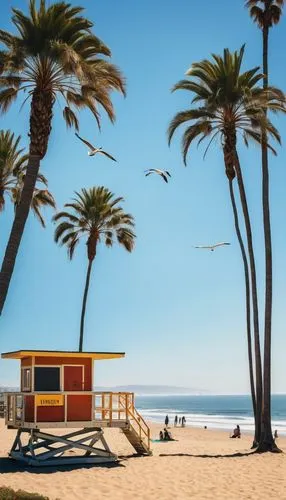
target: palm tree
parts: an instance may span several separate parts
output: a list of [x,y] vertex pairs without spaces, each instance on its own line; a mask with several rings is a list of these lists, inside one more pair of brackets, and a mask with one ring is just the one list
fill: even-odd
[[55,232],[55,241],[67,246],[68,254],[71,260],[75,249],[79,242],[81,237],[85,237],[87,248],[88,265],[83,299],[80,326],[79,350],[81,353],[83,346],[84,326],[86,306],[92,267],[96,254],[98,244],[103,243],[108,247],[112,246],[115,240],[129,252],[133,250],[136,236],[133,231],[134,225],[134,218],[129,214],[124,212],[122,208],[119,204],[125,200],[121,197],[115,198],[113,193],[104,187],[95,187],[88,189],[82,189],[80,193],[76,192],[76,197],[69,203],[64,206],[72,210],[58,213],[54,218],[54,222],[59,222]]
[[0,110],[5,113],[20,93],[24,93],[25,101],[31,98],[30,125],[29,135],[30,139],[29,158],[24,184],[4,258],[0,275],[0,315],[3,308],[29,210],[41,160],[45,157],[51,131],[54,105],[57,99],[63,107],[63,117],[68,127],[74,127],[78,130],[77,111],[86,108],[92,113],[96,121],[100,125],[99,105],[104,109],[111,121],[114,121],[115,117],[110,95],[113,90],[117,90],[124,94],[124,83],[121,73],[117,68],[101,56],[111,56],[109,48],[92,33],[93,24],[83,16],[83,9],[62,1],[56,2],[48,6],[45,0],[40,0],[38,9],[36,0],[30,0],[28,16],[18,9],[13,9],[12,21],[17,33],[13,34],[0,29],[0,43],[5,47],[0,52]]
[[[269,171],[268,166],[267,133],[263,129],[261,142],[262,150],[262,192],[264,233],[265,247],[265,305],[264,328],[264,364],[262,430],[261,438],[259,446],[259,451],[272,450],[277,450],[274,442],[271,425],[271,347],[272,325],[272,246],[269,195]],[[279,23],[282,13],[282,9],[285,3],[285,0],[247,0],[246,5],[250,10],[250,15],[262,31],[263,37],[263,70],[264,76],[263,85],[265,89],[268,87],[268,49],[269,29]]]
[[[244,52],[244,47],[238,52],[232,53],[226,48],[223,56],[213,55],[213,61],[206,60],[193,64],[187,74],[192,79],[179,81],[172,90],[188,90],[194,94],[193,107],[176,115],[171,122],[169,128],[169,144],[172,139],[174,133],[179,126],[191,122],[184,133],[182,141],[182,152],[184,161],[186,165],[188,151],[192,143],[198,138],[198,144],[205,140],[210,139],[206,152],[215,139],[219,138],[223,149],[225,169],[229,184],[236,229],[244,264],[246,283],[247,331],[249,356],[251,353],[251,344],[250,340],[248,302],[247,265],[239,228],[237,224],[235,201],[232,190],[233,179],[237,177],[239,191],[246,231],[250,267],[252,296],[254,341],[256,365],[256,395],[251,381],[252,400],[256,402],[256,409],[254,413],[256,417],[256,424],[255,441],[260,435],[260,419],[262,403],[262,372],[260,346],[256,270],[252,239],[252,232],[247,201],[241,168],[237,150],[237,137],[240,132],[247,146],[250,139],[260,143],[261,139],[261,128],[262,124],[273,138],[280,142],[279,133],[266,117],[264,111],[268,108],[276,111],[284,109],[284,94],[276,88],[262,89],[256,85],[264,78],[257,67],[242,73],[241,68]],[[251,361],[250,359],[250,380],[252,380]],[[196,103],[202,104],[199,108]]]
[[253,362],[252,345],[251,322],[251,311],[250,288],[249,266],[246,251],[241,232],[240,227],[237,206],[233,186],[233,179],[235,178],[230,175],[228,179],[230,197],[234,220],[235,229],[241,253],[244,268],[245,288],[245,299],[246,321],[246,331],[248,351],[249,374],[252,403],[255,425],[255,431],[253,444],[253,448],[257,447],[259,440],[259,422],[257,412],[257,407],[254,375]]
[[[16,209],[21,197],[27,165],[28,155],[23,154],[24,149],[20,149],[19,145],[21,138],[20,136],[16,137],[10,130],[6,131],[0,129],[0,211],[3,211],[5,207],[5,194],[8,194]],[[40,209],[45,206],[49,206],[55,209],[55,201],[51,193],[46,189],[40,189],[35,186],[31,204],[31,208],[43,227],[45,227],[45,223]],[[47,180],[40,172],[37,177],[37,181],[43,184],[47,187]]]

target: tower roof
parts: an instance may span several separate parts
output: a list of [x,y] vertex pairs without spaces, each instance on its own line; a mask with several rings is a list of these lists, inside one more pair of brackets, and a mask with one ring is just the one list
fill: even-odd
[[53,351],[39,350],[41,351],[33,350],[19,350],[17,351],[2,353],[1,356],[4,359],[22,359],[28,357],[57,357],[92,358],[93,360],[108,359],[113,359],[125,357],[125,352],[89,352],[67,351]]

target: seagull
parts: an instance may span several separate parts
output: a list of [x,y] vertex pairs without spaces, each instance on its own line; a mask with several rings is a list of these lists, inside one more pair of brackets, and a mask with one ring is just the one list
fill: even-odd
[[102,149],[101,147],[99,148],[94,147],[93,145],[84,139],[80,137],[76,132],[75,134],[83,143],[87,145],[89,149],[88,154],[89,156],[93,156],[98,153],[100,153],[106,156],[112,160],[114,161],[118,161],[115,158],[103,150]]
[[168,178],[167,176],[171,177],[171,175],[168,171],[164,170],[156,169],[152,168],[144,171],[148,173],[146,173],[145,176],[148,176],[154,173],[158,174],[159,175],[163,178],[166,183],[168,183]]
[[205,249],[213,251],[218,247],[225,246],[227,246],[231,244],[227,242],[221,242],[213,245],[205,246],[194,246],[194,248],[199,249]]

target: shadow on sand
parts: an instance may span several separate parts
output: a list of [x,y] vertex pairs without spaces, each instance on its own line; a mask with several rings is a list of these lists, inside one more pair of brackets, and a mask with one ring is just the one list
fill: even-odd
[[216,458],[214,459],[221,458],[233,458],[246,457],[254,454],[256,452],[252,451],[248,451],[250,452],[238,452],[231,454],[219,454],[215,455],[203,454],[196,454],[198,455],[185,453],[165,454],[161,454],[158,456],[163,457],[179,457],[181,456],[195,458]]
[[142,455],[138,453],[130,453],[132,454],[124,455],[119,455],[118,458],[121,462],[125,461],[131,458],[138,458],[145,459],[149,456],[145,455]]
[[23,472],[28,472],[34,474],[49,474],[57,472],[65,472],[82,469],[101,468],[108,469],[121,467],[126,468],[123,464],[119,462],[110,463],[94,464],[77,464],[55,466],[33,467],[15,460],[8,458],[0,458],[0,474],[16,473]]

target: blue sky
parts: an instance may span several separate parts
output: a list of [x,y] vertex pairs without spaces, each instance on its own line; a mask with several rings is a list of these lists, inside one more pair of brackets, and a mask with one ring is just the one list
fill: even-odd
[[[204,3],[186,0],[176,0],[134,2],[134,0],[74,1],[86,7],[86,14],[95,24],[95,32],[112,49],[112,61],[120,67],[127,80],[127,99],[114,94],[117,122],[112,126],[104,116],[100,134],[94,121],[86,112],[81,115],[80,133],[105,148],[119,160],[116,165],[104,158],[88,158],[85,149],[64,126],[60,108],[56,106],[48,153],[42,164],[42,171],[47,177],[59,209],[70,199],[75,190],[101,184],[127,199],[124,207],[136,217],[137,245],[131,256],[121,248],[100,248],[94,267],[88,303],[84,346],[86,350],[126,351],[126,359],[98,362],[96,369],[97,385],[134,384],[167,384],[199,388],[222,393],[248,392],[248,382],[245,331],[243,270],[235,235],[221,152],[217,144],[211,149],[205,161],[201,158],[204,150],[193,148],[189,156],[188,168],[184,168],[180,153],[179,132],[169,150],[166,139],[166,131],[169,121],[177,111],[187,108],[190,98],[185,92],[170,93],[171,86],[182,77],[192,63],[228,47],[233,50],[246,43],[245,69],[259,65],[261,60],[261,34],[250,20],[241,0],[208,0]],[[47,229],[43,230],[32,214],[28,221],[5,309],[1,317],[0,352],[31,348],[75,350],[78,344],[80,310],[87,263],[85,244],[78,248],[73,261],[69,262],[64,248],[57,247],[53,241],[54,226],[50,221],[52,211],[46,211]],[[273,392],[285,392],[285,356],[286,340],[284,329],[286,285],[285,265],[286,151],[280,148],[278,158],[271,157],[271,197],[274,249]],[[261,183],[259,150],[253,146],[248,152],[242,145],[239,151],[244,172],[254,230],[259,286],[263,290],[263,236],[261,222]],[[285,17],[279,26],[271,31],[270,50],[271,83],[286,89],[285,58]],[[20,100],[1,121],[1,128],[10,129],[22,135],[22,146],[27,146],[29,105],[20,112]],[[17,362],[2,360],[0,364],[0,384],[17,384]],[[1,219],[0,258],[3,254],[12,219],[12,211],[8,205]],[[10,5],[25,9],[28,0],[5,1],[1,7],[1,28],[9,29]],[[152,167],[165,168],[171,170],[172,178],[168,186],[158,177],[144,177],[144,169]],[[230,241],[231,245],[212,253],[193,249],[192,245],[221,241]],[[285,118],[278,118],[277,123],[285,143]]]

